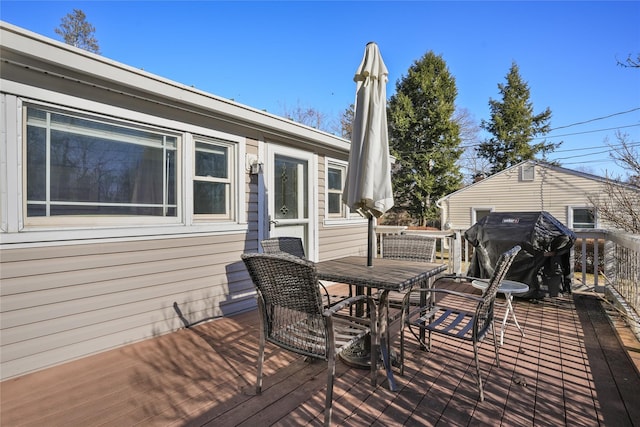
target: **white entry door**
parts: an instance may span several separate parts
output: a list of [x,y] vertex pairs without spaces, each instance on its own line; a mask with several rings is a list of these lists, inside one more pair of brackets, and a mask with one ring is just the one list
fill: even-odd
[[266,191],[268,202],[268,228],[270,237],[288,236],[302,238],[307,258],[315,259],[315,230],[313,226],[315,220],[314,197],[315,173],[313,161],[314,157],[313,153],[272,144],[269,144],[267,148],[268,161]]

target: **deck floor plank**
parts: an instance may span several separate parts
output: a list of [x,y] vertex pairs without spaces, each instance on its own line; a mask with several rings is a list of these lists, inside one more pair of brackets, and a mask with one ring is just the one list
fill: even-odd
[[[515,311],[526,335],[522,337],[510,318],[500,352],[501,368],[496,367],[490,338],[482,345],[480,355],[485,394],[485,402],[478,402],[471,345],[434,336],[431,352],[421,350],[413,338],[408,338],[404,377],[396,371],[397,392],[389,392],[383,370],[378,372],[378,386],[371,386],[369,372],[338,363],[334,388],[333,424],[346,426],[515,425],[619,426],[640,425],[640,374],[611,327],[597,298],[587,295],[568,295],[534,302],[515,299]],[[13,426],[204,426],[322,425],[326,387],[326,361],[308,362],[300,357],[268,345],[264,369],[263,393],[255,395],[258,324],[256,311],[220,319],[23,376],[0,383],[0,425]],[[501,319],[504,307],[498,307],[497,319]],[[397,336],[392,345],[398,349]]]

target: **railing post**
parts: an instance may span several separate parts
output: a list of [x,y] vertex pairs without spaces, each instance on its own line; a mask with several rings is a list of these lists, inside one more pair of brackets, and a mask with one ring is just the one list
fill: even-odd
[[586,238],[582,238],[581,245],[581,264],[582,282],[585,286],[587,283],[587,240]]
[[452,247],[453,269],[453,273],[459,276],[462,275],[462,238],[460,230],[456,230],[453,235],[452,240],[451,249]]
[[604,284],[602,285],[599,284],[599,274],[600,276],[599,269],[600,263],[599,256],[600,258],[599,252],[599,248],[600,238],[594,235],[593,242],[593,264],[594,286],[594,290],[600,293],[604,292]]
[[[616,253],[617,251],[617,244],[609,239],[610,238],[605,238],[604,244],[603,265],[603,269],[605,280],[605,286],[607,281],[611,284],[615,284],[618,278],[617,267],[619,261],[617,259],[618,257]],[[598,293],[602,290],[597,289]]]

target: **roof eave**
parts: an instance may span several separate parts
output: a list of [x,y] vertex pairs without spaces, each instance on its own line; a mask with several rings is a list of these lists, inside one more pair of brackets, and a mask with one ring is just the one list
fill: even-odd
[[16,55],[34,59],[57,68],[62,68],[87,77],[87,81],[100,80],[105,86],[116,85],[120,88],[127,87],[133,92],[144,92],[156,96],[161,95],[172,102],[205,109],[222,119],[269,134],[278,135],[328,147],[340,151],[348,151],[350,146],[349,141],[328,133],[261,110],[256,109],[159,76],[118,62],[99,55],[40,35],[10,24],[0,21],[0,47]]

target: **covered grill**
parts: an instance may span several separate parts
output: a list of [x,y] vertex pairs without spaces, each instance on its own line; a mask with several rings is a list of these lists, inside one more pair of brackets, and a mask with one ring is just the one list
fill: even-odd
[[575,243],[576,235],[548,212],[494,212],[481,219],[465,232],[464,236],[475,248],[469,267],[468,276],[487,278],[491,277],[494,266],[500,254],[516,245],[520,245],[522,249],[513,263],[505,279],[522,282],[529,285],[530,291],[526,294],[518,296],[530,298],[541,298],[548,294],[556,297],[560,291],[571,293],[572,270],[570,260],[571,249]]

